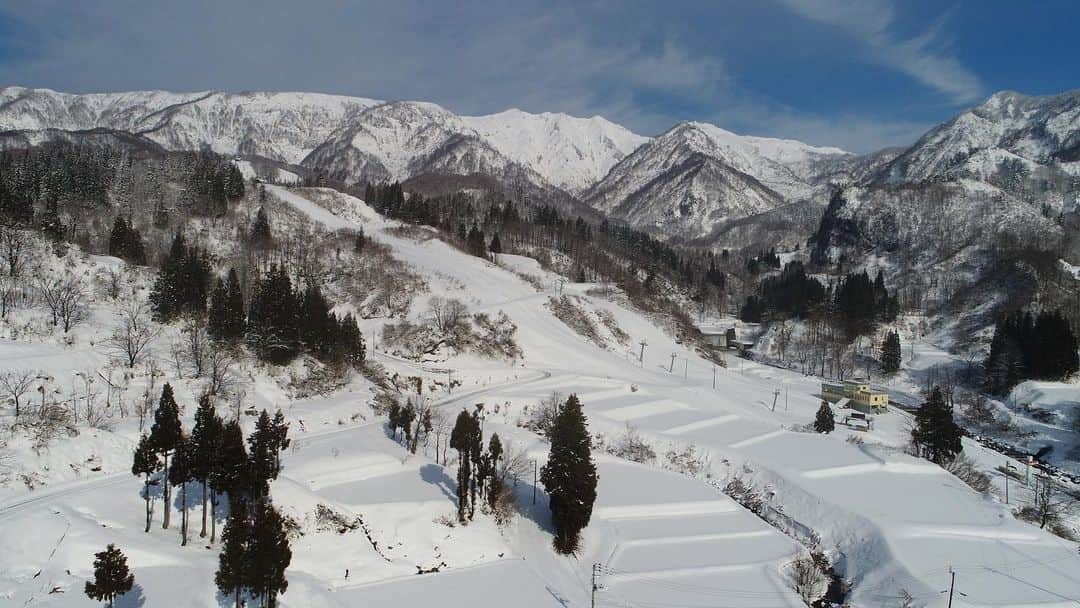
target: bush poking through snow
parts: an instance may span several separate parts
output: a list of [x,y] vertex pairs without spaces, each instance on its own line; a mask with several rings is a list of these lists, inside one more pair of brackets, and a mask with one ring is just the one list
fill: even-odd
[[[560,393],[556,392],[552,392],[549,396],[544,399],[531,411],[530,418],[524,423],[524,427],[546,438],[550,438],[550,433],[559,410],[562,400]],[[527,408],[526,413],[530,413]]]
[[806,605],[810,606],[819,597],[825,592],[823,588],[827,581],[825,573],[829,566],[822,553],[811,553],[799,557],[791,563],[791,581],[792,587],[799,595]]
[[978,469],[974,461],[967,457],[961,454],[951,460],[944,468],[977,492],[984,494],[989,493],[991,486],[991,480],[990,476]]
[[563,296],[559,298],[551,297],[545,306],[562,322],[574,331],[602,349],[608,349],[607,341],[602,337],[599,328],[587,311],[576,302],[576,296],[573,300],[570,296]]
[[756,490],[751,482],[744,481],[742,477],[734,476],[722,489],[723,493],[731,498],[744,507],[756,514],[761,514],[764,504],[764,499],[761,493]]
[[361,521],[359,517],[349,517],[339,512],[324,504],[320,503],[316,507],[315,517],[316,529],[320,531],[332,531],[338,534],[345,534],[356,530],[361,527]]
[[382,337],[383,346],[394,354],[414,360],[444,359],[455,354],[470,352],[492,358],[517,359],[523,354],[515,339],[517,327],[503,311],[492,317],[485,313],[468,314],[464,304],[457,300],[435,297],[432,301],[423,322],[415,323],[405,320],[384,326]]
[[614,456],[639,463],[650,463],[656,459],[656,453],[652,446],[639,434],[635,428],[627,423],[624,433],[612,444],[606,445],[606,451]]
[[696,446],[692,444],[680,450],[672,449],[665,453],[665,460],[662,467],[694,478],[711,478],[711,473],[709,469],[709,459],[707,455],[700,452]]

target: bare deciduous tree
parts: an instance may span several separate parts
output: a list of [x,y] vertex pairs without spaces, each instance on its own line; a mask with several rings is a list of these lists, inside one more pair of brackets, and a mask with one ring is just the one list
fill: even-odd
[[14,405],[16,419],[21,415],[22,397],[29,392],[38,374],[36,372],[25,370],[10,370],[0,373],[0,389],[3,389],[3,393],[10,401]]
[[1075,504],[1075,500],[1060,484],[1050,477],[1041,475],[1036,477],[1036,485],[1031,504],[1022,510],[1021,515],[1037,524],[1044,529],[1048,526],[1053,527],[1067,515]]
[[73,278],[58,278],[56,279],[42,279],[38,281],[38,290],[43,300],[51,313],[53,326],[62,325],[65,333],[88,316],[87,295],[85,287],[80,280]]
[[206,366],[210,339],[207,331],[205,318],[198,315],[186,315],[183,321],[182,330],[184,338],[184,345],[187,359],[193,366],[196,378],[202,377]]
[[15,307],[19,294],[18,278],[7,275],[0,275],[0,318],[6,318],[10,310]]
[[32,244],[30,234],[13,226],[0,226],[0,255],[3,259],[7,276],[14,278],[20,276],[30,254]]
[[122,305],[118,312],[120,321],[110,338],[110,343],[123,357],[125,362],[129,368],[133,368],[149,345],[161,331],[152,324],[149,308],[141,302],[135,300],[131,300]]
[[211,395],[227,394],[231,391],[236,380],[232,370],[237,361],[236,351],[224,345],[218,345],[207,350],[205,363],[208,380],[206,392]]
[[456,299],[436,296],[431,298],[427,314],[429,322],[440,332],[445,334],[460,323],[461,323],[467,314],[467,309],[464,303]]
[[776,347],[777,353],[781,361],[784,362],[787,350],[791,342],[795,326],[794,323],[787,319],[783,319],[775,323],[776,330],[776,334],[774,342]]

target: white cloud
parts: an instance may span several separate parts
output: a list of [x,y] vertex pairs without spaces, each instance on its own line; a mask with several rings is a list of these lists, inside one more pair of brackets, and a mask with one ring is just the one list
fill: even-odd
[[942,93],[955,103],[968,103],[982,96],[984,88],[979,77],[948,52],[942,39],[940,19],[920,35],[904,40],[891,32],[895,19],[894,7],[891,0],[780,0],[781,3],[805,18],[845,30],[865,45],[870,60],[893,68],[914,78],[924,85]]

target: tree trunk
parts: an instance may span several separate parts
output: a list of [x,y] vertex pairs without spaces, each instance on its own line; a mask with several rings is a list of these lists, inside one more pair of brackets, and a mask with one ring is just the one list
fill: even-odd
[[216,541],[216,509],[218,502],[216,489],[211,488],[211,518],[210,516],[211,524],[211,533],[210,542],[213,543]]
[[235,608],[242,608],[241,605],[241,591],[239,587],[237,587],[235,591]]
[[200,537],[205,539],[206,535],[207,513],[207,482],[204,478],[202,481],[202,517]]
[[181,546],[186,546],[188,539],[188,511],[186,507],[186,482],[181,483],[181,500],[182,504],[181,509],[181,522],[182,542]]
[[151,525],[152,515],[152,510],[151,501],[149,493],[150,483],[150,474],[146,472],[144,484],[145,496],[145,501],[146,517],[145,532],[149,533]]
[[164,501],[163,529],[168,529],[170,520],[170,513],[171,509],[170,500],[171,495],[170,490],[170,485],[168,479],[168,453],[167,449],[164,453],[164,469],[163,481],[164,487],[163,491]]

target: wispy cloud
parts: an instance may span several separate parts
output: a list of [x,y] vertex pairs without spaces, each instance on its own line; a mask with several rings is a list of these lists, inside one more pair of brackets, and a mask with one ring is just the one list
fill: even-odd
[[940,18],[919,35],[905,39],[893,33],[895,18],[894,6],[891,0],[779,0],[782,4],[805,18],[842,29],[861,42],[867,51],[867,59],[888,66],[912,77],[924,85],[944,94],[953,102],[958,104],[967,103],[977,99],[983,94],[984,88],[978,76],[951,54],[942,34],[944,18]]

